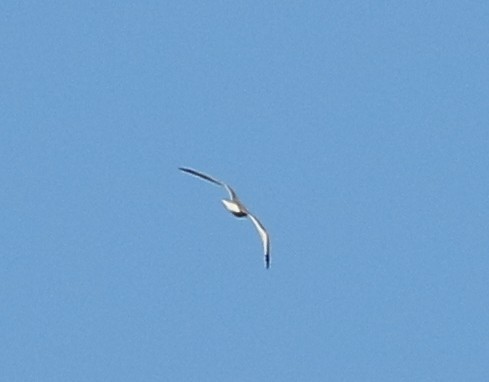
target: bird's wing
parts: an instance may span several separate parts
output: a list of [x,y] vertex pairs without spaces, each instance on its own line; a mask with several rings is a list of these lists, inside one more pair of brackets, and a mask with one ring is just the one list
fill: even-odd
[[236,192],[228,185],[223,183],[222,185],[225,187],[230,196],[231,200],[235,201],[239,199],[238,198]]
[[215,184],[222,186],[226,189],[230,196],[231,200],[233,200],[233,201],[238,199],[236,192],[228,185],[210,176],[205,174],[189,168],[180,167],[178,168],[182,171],[201,178],[205,180],[209,181]]
[[251,214],[247,213],[249,214],[247,215],[251,220],[255,226],[261,238],[263,243],[264,255],[265,266],[267,269],[270,268],[271,259],[270,256],[270,240],[269,235],[264,227],[259,221],[256,217]]
[[199,172],[195,170],[189,168],[179,167],[180,170],[184,172],[188,173],[201,178],[205,180],[209,181],[215,184],[222,186],[224,186],[224,184],[218,180],[211,177],[205,174]]

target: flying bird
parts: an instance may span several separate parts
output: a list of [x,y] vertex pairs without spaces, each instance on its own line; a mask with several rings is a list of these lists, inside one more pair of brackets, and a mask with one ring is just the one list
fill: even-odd
[[179,167],[180,170],[187,173],[201,178],[215,184],[225,188],[229,195],[230,199],[222,199],[225,208],[235,216],[239,218],[248,217],[254,224],[259,234],[263,244],[264,260],[266,269],[270,268],[271,261],[270,252],[270,240],[269,235],[265,228],[255,216],[249,212],[239,199],[236,193],[229,185],[207,175],[189,168]]

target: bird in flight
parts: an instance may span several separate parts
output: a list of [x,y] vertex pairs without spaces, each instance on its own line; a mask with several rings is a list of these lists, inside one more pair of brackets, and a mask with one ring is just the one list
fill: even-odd
[[216,179],[192,169],[183,167],[179,167],[180,170],[187,173],[201,178],[215,184],[225,188],[229,195],[230,199],[222,199],[225,208],[235,216],[239,218],[248,217],[254,224],[259,234],[263,244],[265,268],[269,269],[271,264],[270,249],[270,240],[269,235],[265,228],[255,216],[249,212],[239,199],[235,191],[228,185]]

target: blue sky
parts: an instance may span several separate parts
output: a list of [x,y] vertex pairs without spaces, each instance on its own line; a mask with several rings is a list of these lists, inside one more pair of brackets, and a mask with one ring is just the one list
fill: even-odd
[[[53,2],[5,1],[1,4],[0,39],[0,171],[2,218],[0,222],[0,381],[489,381],[488,213],[489,209],[489,6],[486,1],[334,2],[239,1]],[[177,166],[191,166],[234,185],[242,199],[271,232],[272,269],[263,269],[260,240],[250,221],[236,219],[221,207],[224,190],[178,172]]]

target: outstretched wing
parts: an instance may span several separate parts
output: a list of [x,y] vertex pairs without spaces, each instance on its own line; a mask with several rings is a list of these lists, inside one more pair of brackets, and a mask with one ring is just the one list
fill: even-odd
[[188,173],[201,178],[205,180],[209,181],[215,184],[222,186],[224,186],[225,185],[221,182],[205,174],[199,172],[195,170],[189,168],[179,167],[180,170],[184,172]]
[[237,194],[236,193],[229,185],[225,184],[222,185],[226,188],[226,189],[229,194],[231,200],[235,201],[238,200]]
[[267,269],[270,268],[271,261],[270,250],[270,240],[269,235],[264,227],[259,221],[256,217],[251,214],[248,213],[248,216],[251,220],[255,226],[262,240],[264,252],[264,256],[265,266]]
[[225,188],[229,194],[232,201],[239,199],[238,198],[236,192],[228,185],[210,176],[205,174],[189,168],[180,167],[178,168],[182,171],[201,178],[208,181],[221,186]]

